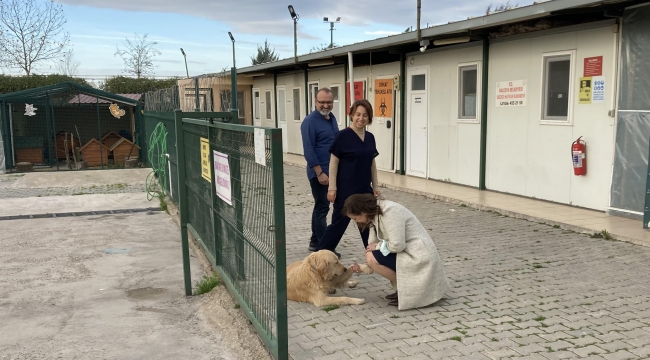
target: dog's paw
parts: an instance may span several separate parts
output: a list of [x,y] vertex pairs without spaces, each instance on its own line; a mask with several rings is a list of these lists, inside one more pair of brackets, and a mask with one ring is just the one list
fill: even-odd
[[337,290],[335,288],[331,288],[328,292],[330,294],[335,294]]
[[365,264],[361,264],[360,266],[359,264],[360,269],[363,274],[372,274],[375,272],[370,267]]
[[357,286],[358,285],[358,281],[350,280],[346,282],[346,286],[349,288],[353,288]]
[[365,303],[365,299],[352,299],[354,300],[353,303],[355,305],[361,305]]

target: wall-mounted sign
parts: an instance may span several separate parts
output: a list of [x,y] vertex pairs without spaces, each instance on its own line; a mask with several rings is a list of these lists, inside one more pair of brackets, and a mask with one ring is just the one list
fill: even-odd
[[584,77],[598,76],[602,76],[603,56],[598,56],[594,57],[584,58]]
[[605,76],[594,76],[592,77],[580,77],[578,100],[579,104],[605,103]]
[[[355,81],[354,84],[354,97],[355,101],[358,100],[363,99],[366,97],[365,92],[365,82],[363,81]],[[349,111],[351,105],[350,101],[349,82],[347,82],[346,85],[346,111],[345,109],[346,116]]]
[[214,163],[215,180],[215,184],[217,196],[227,203],[232,206],[232,202],[231,179],[230,171],[228,159],[228,155],[221,153],[217,151],[213,151]]
[[25,104],[25,114],[23,115],[30,116],[34,116],[36,115],[35,112],[37,109],[38,108],[34,108],[33,104]]
[[527,99],[527,93],[526,80],[501,81],[496,83],[496,107],[526,106]]
[[207,138],[202,138],[201,136],[200,140],[201,162],[201,174],[203,178],[209,182],[211,182],[210,163],[209,154],[210,156],[210,147],[209,142]]
[[373,105],[375,117],[392,118],[393,110],[393,79],[376,79],[374,89],[374,105]]
[[581,77],[580,79],[579,92],[579,104],[591,104],[591,100],[592,92],[591,88],[592,86],[592,78],[590,77]]

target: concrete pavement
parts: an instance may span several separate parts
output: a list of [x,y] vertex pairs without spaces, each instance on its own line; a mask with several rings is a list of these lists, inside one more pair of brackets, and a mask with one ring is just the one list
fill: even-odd
[[[401,203],[413,211],[431,235],[441,254],[453,289],[441,302],[426,308],[404,311],[389,306],[383,297],[391,292],[387,281],[376,275],[354,277],[360,282],[357,288],[341,291],[337,294],[365,298],[366,303],[358,306],[345,306],[329,311],[304,303],[289,302],[290,354],[294,360],[309,359],[473,359],[650,359],[650,266],[650,248],[627,243],[597,238],[547,225],[435,200],[423,196],[381,188],[385,198]],[[287,263],[298,260],[308,255],[311,209],[313,202],[303,168],[285,165],[287,236]],[[357,230],[352,223],[338,249],[343,254],[342,263],[347,264],[363,258],[363,250]]]

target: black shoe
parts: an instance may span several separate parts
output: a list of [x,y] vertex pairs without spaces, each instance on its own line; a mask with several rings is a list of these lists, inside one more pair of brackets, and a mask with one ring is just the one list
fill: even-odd
[[318,244],[318,242],[310,241],[309,245],[308,250],[312,252],[316,251],[316,248]]
[[340,259],[341,259],[341,254],[335,251],[333,251],[336,256]]
[[393,299],[395,300],[391,300],[388,304],[390,306],[394,306],[398,307],[399,306],[398,299]]
[[396,291],[395,293],[385,296],[385,299],[390,300],[394,300],[398,299],[398,294]]

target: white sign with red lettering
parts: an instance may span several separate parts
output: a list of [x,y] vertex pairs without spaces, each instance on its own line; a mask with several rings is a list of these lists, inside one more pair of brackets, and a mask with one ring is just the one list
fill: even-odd
[[223,153],[219,152],[213,150],[214,166],[214,172],[215,184],[216,190],[218,197],[230,205],[232,205],[232,200],[231,177],[228,158],[228,155]]
[[496,83],[496,107],[526,106],[526,99],[527,95],[526,84],[526,80],[514,80],[512,81],[502,81]]

